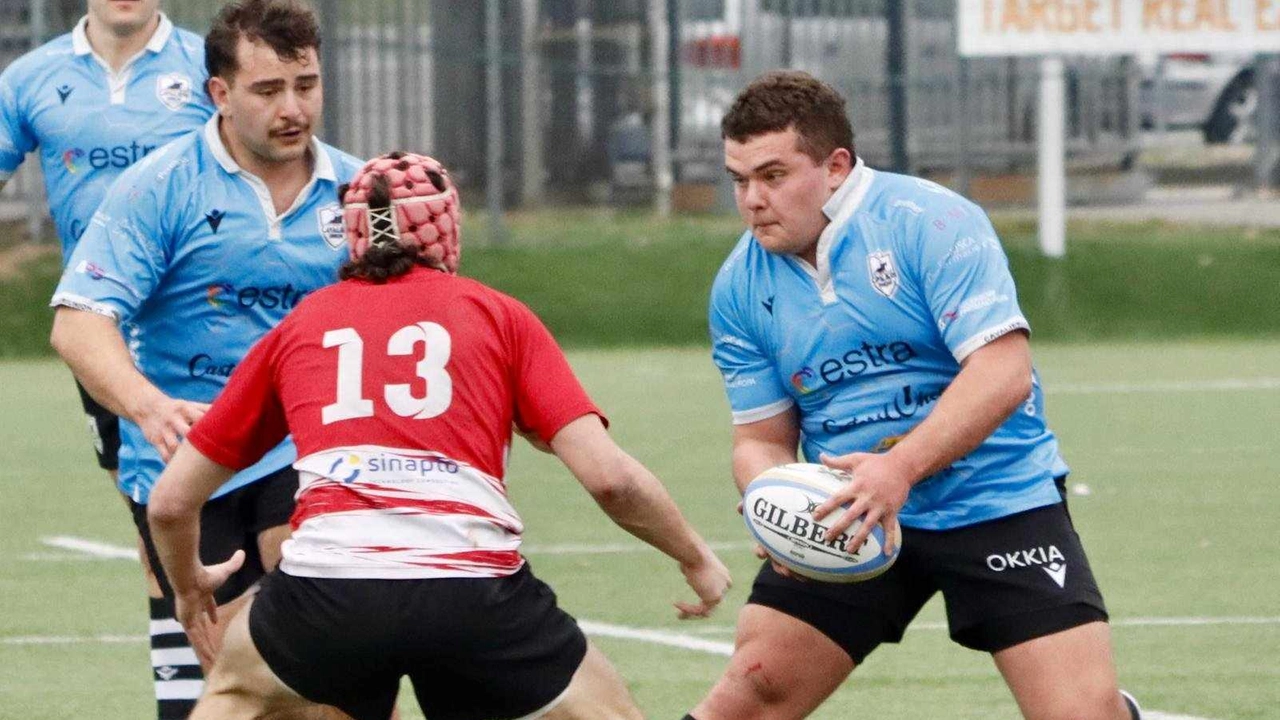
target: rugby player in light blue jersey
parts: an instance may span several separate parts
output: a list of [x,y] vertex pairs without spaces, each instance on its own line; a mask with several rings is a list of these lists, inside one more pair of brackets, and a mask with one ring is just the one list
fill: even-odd
[[[205,45],[209,92],[219,110],[201,130],[168,144],[125,172],[113,185],[70,258],[51,304],[57,308],[51,342],[89,392],[122,419],[119,488],[127,496],[164,596],[153,604],[153,641],[171,669],[163,695],[188,702],[184,714],[201,690],[201,669],[189,647],[181,654],[171,652],[172,635],[182,633],[173,620],[172,590],[160,570],[144,515],[151,487],[182,436],[213,400],[250,346],[310,292],[336,280],[337,269],[347,258],[336,190],[361,164],[312,136],[322,108],[318,23],[313,12],[289,0],[249,0],[226,5],[213,23]],[[223,486],[203,511],[201,553],[210,561],[224,559],[243,546],[249,560],[215,596],[220,605],[239,600],[277,562],[297,486],[293,444],[286,442]]]
[[940,591],[946,600],[950,633],[958,644],[991,654],[1025,717],[1082,720],[1129,720],[1140,717],[1137,705],[1118,689],[1106,610],[1065,505],[1066,466],[1045,420],[1043,394],[1031,363],[1026,323],[1000,242],[982,209],[928,180],[872,170],[857,158],[843,99],[833,88],[803,72],[783,71],[760,76],[740,94],[722,122],[726,160],[740,214],[749,228],[721,268],[712,288],[709,313],[714,359],[722,374],[734,422],[732,466],[740,490],[762,470],[803,457],[851,472],[851,482],[811,514],[828,522],[827,537],[837,538],[859,516],[868,520],[848,543],[858,548],[874,523],[902,523],[901,555],[891,569],[874,579],[843,585],[801,581],[776,564],[764,562],[739,621],[736,648],[727,671],[689,717],[703,720],[804,717],[824,701],[879,644],[897,641],[927,600]]
[[[38,151],[48,200],[65,263],[111,183],[129,166],[168,142],[203,125],[215,110],[203,88],[205,75],[203,39],[176,26],[158,10],[158,0],[119,2],[88,0],[87,13],[71,31],[13,61],[0,75],[0,186],[7,182],[30,151]],[[120,441],[118,417],[100,405],[77,383],[99,465],[115,479]],[[158,596],[160,588],[144,562],[147,583]],[[164,693],[163,678],[156,674],[158,692]]]
[[[176,26],[158,10],[158,0],[141,0],[129,3],[89,0],[88,11],[72,31],[18,58],[0,74],[0,187],[14,174],[28,152],[39,151],[46,192],[65,263],[109,186],[127,168],[166,143],[201,126],[215,111],[203,88],[205,77],[203,40]],[[79,389],[91,427],[100,466],[115,475],[119,440],[117,419]]]

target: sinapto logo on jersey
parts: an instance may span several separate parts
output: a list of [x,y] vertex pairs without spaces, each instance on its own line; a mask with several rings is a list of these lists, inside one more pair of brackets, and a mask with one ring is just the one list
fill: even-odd
[[441,475],[458,475],[461,466],[458,462],[443,456],[405,456],[388,453],[379,453],[365,456],[355,453],[349,453],[336,459],[329,467],[326,476],[335,481],[346,484],[354,482],[363,475],[367,482],[383,484],[410,483],[437,478]]
[[354,482],[361,474],[363,463],[360,456],[352,454],[336,459],[329,469],[327,475],[331,478],[344,484]]

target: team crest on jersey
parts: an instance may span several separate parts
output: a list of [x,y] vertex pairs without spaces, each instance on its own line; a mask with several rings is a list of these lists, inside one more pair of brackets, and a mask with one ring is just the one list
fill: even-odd
[[893,260],[892,253],[887,251],[869,253],[867,260],[870,280],[875,290],[887,298],[891,298],[899,288],[899,275]]
[[335,249],[339,248],[345,241],[345,230],[342,211],[340,205],[332,204],[321,208],[317,211],[320,234],[329,245]]
[[186,74],[174,72],[160,75],[157,80],[157,98],[170,110],[177,111],[190,102],[192,98],[193,86],[191,78]]

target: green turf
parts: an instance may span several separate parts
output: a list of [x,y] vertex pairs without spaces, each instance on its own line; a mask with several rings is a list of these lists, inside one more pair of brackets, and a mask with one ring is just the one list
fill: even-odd
[[[1275,533],[1280,524],[1280,446],[1275,441],[1280,388],[1152,392],[1151,383],[1280,377],[1280,342],[1210,342],[1037,346],[1036,360],[1048,389],[1048,412],[1074,470],[1071,482],[1088,484],[1090,495],[1073,497],[1071,508],[1116,621],[1115,644],[1122,681],[1155,710],[1222,720],[1276,718],[1280,700],[1280,568]],[[131,527],[120,501],[93,466],[67,371],[49,361],[0,363],[0,403],[10,414],[0,431],[7,455],[0,472],[7,499],[0,506],[0,669],[0,717],[28,720],[79,717],[121,720],[147,717],[151,707],[146,644],[141,641],[16,645],[12,637],[142,636],[146,628],[138,569],[125,560],[78,560],[40,544],[45,535],[73,535],[126,546],[132,542]],[[663,477],[692,521],[712,540],[744,540],[727,472],[728,413],[714,372],[703,350],[588,350],[570,355],[588,388],[612,417],[615,437]],[[513,498],[526,520],[535,570],[556,587],[564,605],[583,620],[690,633],[729,643],[734,613],[746,596],[755,563],[744,550],[724,553],[738,583],[727,606],[708,622],[678,623],[669,603],[688,594],[672,564],[656,553],[550,554],[535,552],[538,545],[628,542],[550,458],[518,448],[509,473]],[[902,645],[879,650],[814,717],[830,720],[858,717],[1011,720],[1017,711],[987,657],[955,647],[932,625],[910,632]],[[606,637],[597,642],[614,660],[650,718],[680,718],[714,681],[726,661],[720,656]],[[1137,626],[1124,624],[1136,618],[1271,618],[1259,625]],[[942,620],[941,607],[931,603],[919,619],[926,624]],[[411,699],[405,701],[406,718],[420,717]]]

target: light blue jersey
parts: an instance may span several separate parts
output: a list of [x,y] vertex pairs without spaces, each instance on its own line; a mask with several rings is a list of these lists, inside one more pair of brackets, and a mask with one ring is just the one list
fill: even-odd
[[[735,424],[752,423],[798,407],[804,457],[816,463],[820,454],[885,451],[929,414],[970,353],[1010,331],[1027,330],[1003,249],[981,208],[934,183],[917,178],[874,171],[860,162],[823,209],[832,221],[818,240],[816,269],[798,257],[770,254],[747,232],[719,271],[711,294],[710,319],[714,360],[722,373]],[[954,528],[1060,502],[1054,479],[1068,472],[1044,417],[1043,393],[1036,377],[1031,395],[979,448],[913,488],[899,518],[904,526],[933,530]]]
[[[337,194],[338,184],[349,181],[361,164],[356,158],[313,140],[314,174],[291,208],[277,216],[266,184],[236,165],[219,137],[217,115],[202,130],[173,142],[125,172],[110,189],[65,270],[51,303],[116,317],[139,370],[167,396],[211,403],[253,343],[277,324],[306,295],[337,280],[337,269],[348,257]],[[144,504],[164,464],[136,425],[122,418],[119,487],[136,502]],[[291,439],[267,454],[260,462],[236,475],[214,495],[224,494],[293,463],[295,452]]]
[[164,144],[201,126],[215,110],[204,89],[205,75],[203,39],[177,27],[161,14],[160,25],[144,49],[115,74],[93,51],[85,33],[87,18],[82,19],[74,30],[17,59],[0,76],[0,180],[7,180],[22,162],[25,154],[39,148],[48,201],[66,262],[110,184],[128,167]]

